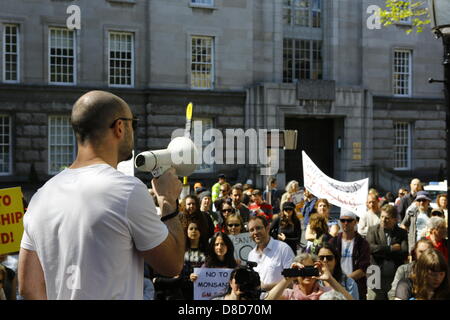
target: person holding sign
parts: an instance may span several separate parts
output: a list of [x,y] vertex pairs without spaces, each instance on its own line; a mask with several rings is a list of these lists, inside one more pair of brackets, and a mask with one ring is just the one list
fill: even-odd
[[132,158],[134,132],[138,123],[127,103],[119,97],[105,91],[90,91],[79,98],[72,109],[71,122],[77,141],[77,157],[70,167],[53,177],[33,196],[24,219],[24,232],[21,244],[18,269],[20,294],[26,299],[143,299],[144,269],[144,259],[159,274],[170,276],[178,275],[182,269],[185,244],[183,230],[178,217],[177,202],[182,186],[172,167],[158,178],[152,180],[152,187],[156,194],[161,210],[161,217],[157,215],[154,202],[145,184],[134,176],[127,176],[116,170],[118,163]]

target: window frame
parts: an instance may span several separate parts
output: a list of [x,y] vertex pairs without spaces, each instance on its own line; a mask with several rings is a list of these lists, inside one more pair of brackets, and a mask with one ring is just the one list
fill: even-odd
[[[215,47],[216,45],[216,37],[208,35],[196,35],[192,34],[194,35],[190,35],[190,57],[189,80],[190,88],[194,90],[213,90],[216,84],[215,77],[216,60],[215,62],[216,55]],[[209,79],[210,77],[210,83],[209,87],[202,87],[193,85],[194,81],[193,71],[194,60],[193,62],[194,51],[193,53],[194,48],[193,43],[194,38],[201,39],[207,39],[211,40],[210,72]],[[196,81],[202,81],[201,79]],[[199,65],[201,65],[201,61]],[[199,62],[194,62],[197,63]]]
[[[394,151],[394,164],[393,169],[397,171],[404,171],[411,170],[412,148],[412,123],[407,121],[394,121],[394,146],[393,144]],[[398,130],[403,130],[403,134],[405,132],[404,128],[397,128],[398,125],[405,126],[407,130],[405,137],[398,137]],[[398,154],[400,153],[396,148],[405,148],[406,146],[406,151],[407,152],[403,152],[403,156],[406,153],[406,157],[399,159]],[[398,139],[404,139],[407,138],[407,144],[397,144]],[[406,162],[406,166],[397,166],[397,164],[402,161]]]
[[[410,49],[396,48],[393,50],[392,63],[392,92],[393,96],[398,97],[412,97],[412,92],[413,86],[412,88],[413,74],[413,62],[412,64],[413,56],[413,51]],[[399,72],[395,72],[396,66],[396,53],[408,53],[408,66],[409,73]],[[405,87],[396,87],[396,81],[400,81],[395,79],[396,75],[408,75],[408,87],[406,88],[408,92],[406,94],[396,93],[400,90],[405,90]]]
[[[8,146],[9,150],[8,160],[9,162],[8,166],[8,170],[9,171],[5,172],[0,171],[0,176],[7,176],[12,175],[12,169],[13,163],[12,165],[13,160],[12,153],[12,118],[10,114],[2,113],[0,113],[0,118],[4,118],[2,117],[8,118],[9,122],[8,124],[9,128],[8,136],[9,138],[9,142]],[[0,151],[3,146],[4,145],[0,144]],[[0,121],[0,125],[3,125],[3,122]]]
[[[282,15],[283,25],[287,26],[296,27],[311,28],[318,29],[322,28],[323,24],[323,0],[284,0],[282,6]],[[306,25],[296,23],[297,19],[297,12],[307,12],[307,21],[308,21]],[[319,17],[319,26],[314,26],[314,22],[313,15],[314,12],[318,13]],[[317,8],[313,8],[314,1],[319,1],[319,11]],[[307,7],[302,8],[300,5],[303,1],[307,1]],[[289,21],[286,24],[285,17],[288,17]],[[290,1],[290,5],[286,5],[286,1]],[[290,14],[286,14],[287,11]]]
[[[323,41],[321,40],[300,39],[292,38],[283,38],[283,75],[282,79],[283,83],[295,83],[304,80],[323,80],[324,76]],[[290,74],[286,78],[285,75],[289,69],[287,70],[289,56],[292,61],[291,65]],[[309,69],[302,69],[302,64],[304,63],[308,65]],[[302,52],[308,52],[307,58],[303,58]],[[318,52],[317,56],[322,58],[320,60],[315,58],[315,53]],[[295,60],[297,50],[298,52],[299,59]],[[314,73],[322,76],[313,77]],[[289,43],[289,47],[285,45],[287,41]],[[298,70],[296,70],[296,65],[300,66]],[[306,74],[303,79],[302,74]],[[298,74],[298,78],[294,77]],[[321,50],[314,50],[318,48]]]
[[[21,49],[20,44],[21,38],[20,29],[20,25],[16,23],[3,23],[3,34],[2,39],[3,37],[2,55],[3,65],[2,63],[3,70],[3,74],[2,79],[4,83],[20,83],[20,57]],[[16,42],[15,44],[17,48],[16,57],[17,57],[16,62],[16,70],[17,80],[7,80],[6,77],[6,55],[12,53],[7,53],[6,50],[6,28],[13,26],[16,28]]]
[[[135,72],[136,60],[135,51],[136,53],[135,46],[135,40],[136,36],[135,32],[115,30],[108,30],[107,33],[108,42],[107,46],[108,50],[107,55],[107,65],[108,75],[107,82],[109,87],[124,88],[135,88]],[[126,35],[131,36],[131,61],[130,65],[131,69],[130,76],[130,84],[113,84],[110,82],[111,74],[111,34],[122,35]],[[125,61],[121,59],[120,61]]]
[[[53,26],[49,26],[48,29],[48,75],[47,73],[48,79],[48,83],[51,85],[55,85],[70,86],[77,85],[77,38],[76,29],[70,31],[67,27]],[[72,34],[73,49],[73,82],[67,82],[51,81],[51,66],[52,68],[51,59],[52,58],[51,51],[51,44],[52,30],[60,30],[65,31]]]
[[[51,119],[54,118],[65,118],[67,121],[67,125],[65,125],[71,129],[72,137],[72,141],[71,145],[73,149],[72,154],[72,158],[68,164],[66,165],[68,166],[74,161],[76,154],[76,140],[75,135],[71,127],[70,122],[70,116],[68,115],[56,114],[49,114],[48,117],[48,149],[47,156],[48,154],[47,165],[47,170],[48,174],[52,175],[56,175],[64,169],[60,169],[59,171],[52,171],[52,146],[70,146],[67,144],[53,144],[51,143],[52,131],[52,123]],[[57,155],[61,157],[61,154]]]

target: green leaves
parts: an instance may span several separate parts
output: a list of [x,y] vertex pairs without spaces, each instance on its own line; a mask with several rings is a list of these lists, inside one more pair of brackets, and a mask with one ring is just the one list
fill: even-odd
[[401,0],[385,0],[386,9],[380,9],[380,17],[383,25],[388,26],[394,24],[405,24],[406,26],[410,26],[406,31],[407,34],[409,34],[415,29],[416,32],[422,32],[424,26],[430,24],[431,21],[429,16],[427,7],[424,1],[408,0],[405,1]]

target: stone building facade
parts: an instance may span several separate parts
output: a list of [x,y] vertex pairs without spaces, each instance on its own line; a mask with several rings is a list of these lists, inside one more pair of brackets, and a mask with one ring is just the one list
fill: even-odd
[[[445,166],[445,112],[441,85],[428,85],[426,78],[442,78],[442,45],[428,33],[405,35],[403,25],[369,30],[367,8],[374,4],[382,5],[383,0],[311,0],[307,1],[261,0],[82,0],[76,1],[54,0],[3,0],[0,15],[0,130],[4,138],[0,142],[0,181],[3,187],[21,185],[31,192],[73,160],[76,150],[68,121],[72,105],[81,94],[93,89],[108,90],[124,98],[140,121],[136,136],[136,152],[167,147],[173,130],[185,126],[185,107],[190,102],[194,102],[194,120],[202,121],[204,129],[298,129],[299,148],[295,151],[280,151],[280,169],[277,174],[280,186],[292,179],[302,180],[300,151],[305,150],[326,173],[339,180],[353,180],[369,177],[373,185],[383,190],[393,190],[414,175],[428,181],[438,179]],[[259,165],[214,164],[202,166],[190,179],[212,183],[219,172],[225,172],[232,182],[251,179],[262,188],[267,177],[259,175]],[[80,7],[80,30],[69,31],[67,21],[74,11],[65,12],[71,4]],[[148,175],[138,174],[142,178],[148,181]]]

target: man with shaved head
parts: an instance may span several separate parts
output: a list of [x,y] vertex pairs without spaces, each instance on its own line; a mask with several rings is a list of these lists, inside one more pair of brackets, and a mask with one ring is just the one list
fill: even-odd
[[126,101],[112,94],[102,91],[91,91],[80,97],[73,107],[71,121],[77,139],[78,151],[76,159],[71,166],[52,178],[33,196],[24,219],[24,230],[19,259],[19,290],[24,299],[143,299],[143,287],[144,261],[150,264],[157,273],[168,276],[178,275],[182,269],[184,252],[184,235],[177,213],[177,199],[181,191],[181,183],[171,169],[152,182],[161,210],[161,217],[157,215],[155,204],[146,187],[139,179],[125,175],[116,170],[118,163],[132,158],[134,131],[138,123]]
[[400,222],[404,219],[406,212],[408,208],[414,201],[416,197],[417,192],[423,190],[420,179],[415,178],[411,180],[410,187],[411,192],[407,194],[401,198],[400,202],[396,207],[398,214],[401,219]]

